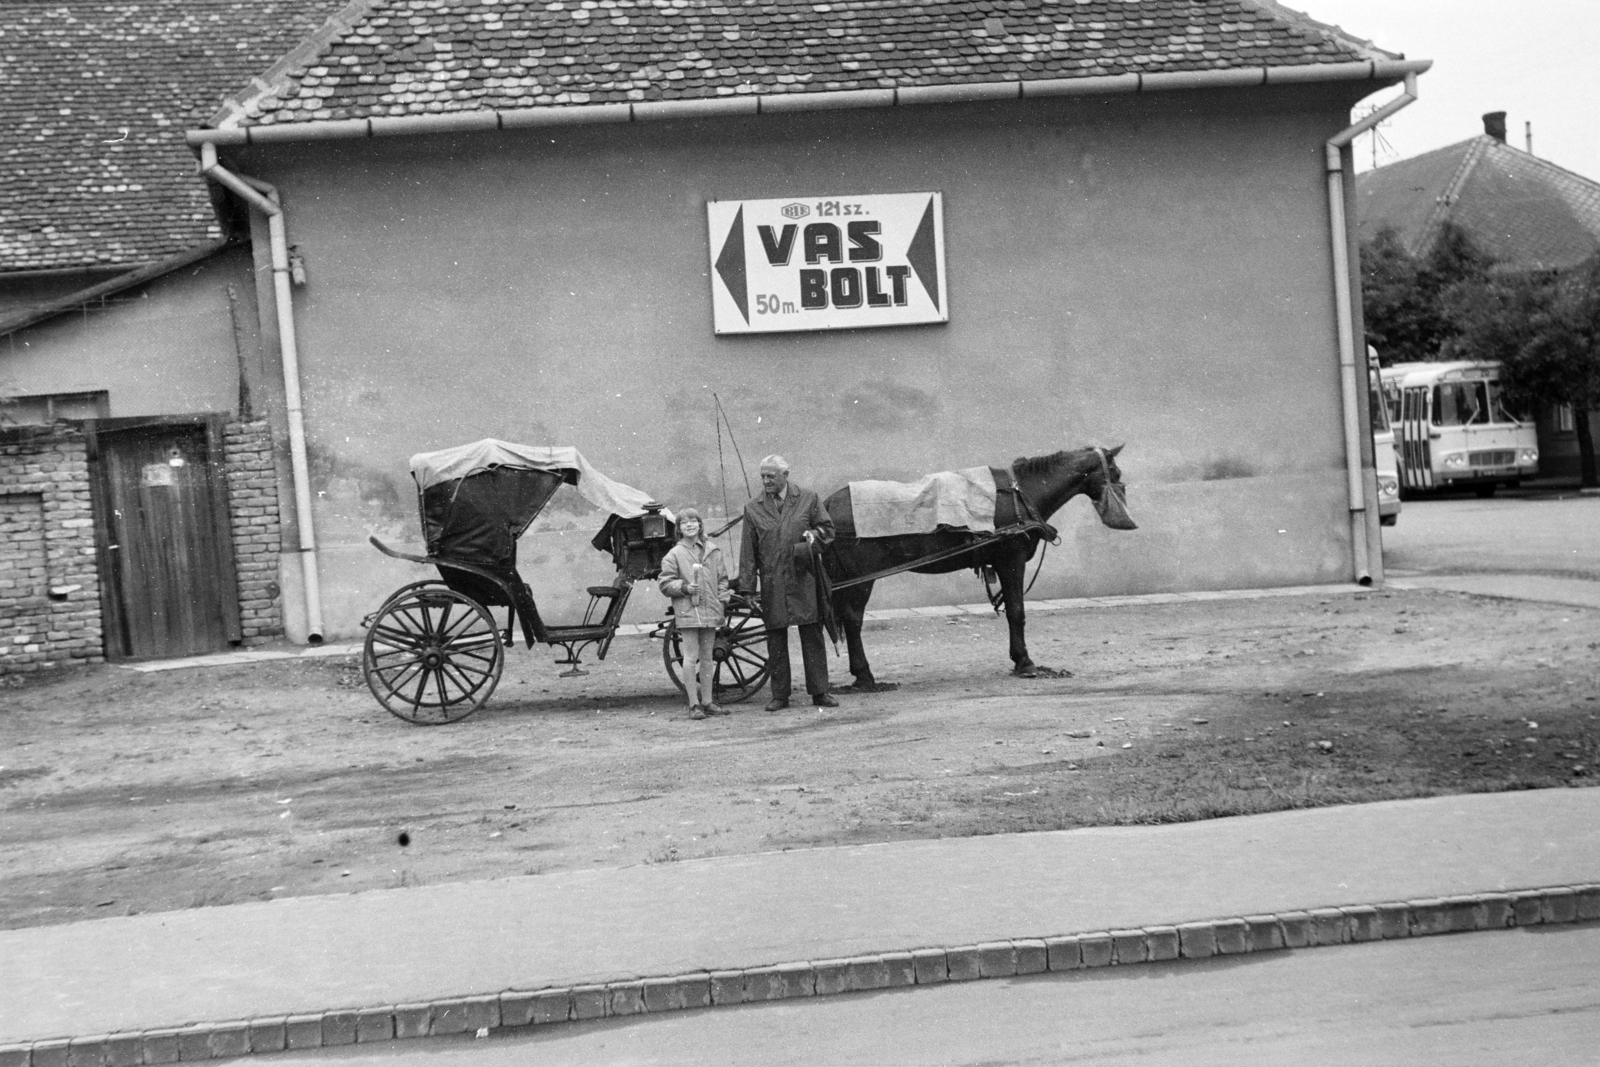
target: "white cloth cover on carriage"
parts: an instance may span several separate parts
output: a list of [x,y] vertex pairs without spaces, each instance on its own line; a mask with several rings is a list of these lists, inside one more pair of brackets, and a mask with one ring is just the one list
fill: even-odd
[[[492,467],[503,467],[544,470],[572,470],[578,472],[576,490],[599,509],[624,518],[632,518],[645,514],[645,504],[654,501],[649,494],[608,477],[597,470],[572,446],[529,446],[486,438],[473,443],[443,450],[413,455],[410,460],[410,468],[420,491],[441,483],[457,480]],[[662,512],[672,519],[670,511]]]
[[993,532],[997,490],[991,468],[985,466],[931,474],[915,482],[905,483],[872,480],[849,482],[856,537],[869,538],[934,532],[939,527],[963,528],[976,532]]

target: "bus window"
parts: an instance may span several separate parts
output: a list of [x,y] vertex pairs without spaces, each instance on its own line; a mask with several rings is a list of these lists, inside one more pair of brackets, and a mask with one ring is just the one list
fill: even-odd
[[1405,389],[1403,396],[1403,421],[1425,422],[1428,417],[1426,401],[1428,396],[1428,390],[1424,388]]
[[1489,409],[1487,383],[1481,380],[1444,383],[1434,387],[1433,426],[1458,426],[1484,424],[1489,421]]
[[1384,382],[1382,387],[1388,410],[1388,418],[1391,424],[1401,421],[1401,410],[1402,404],[1401,391],[1397,382]]
[[1498,381],[1492,381],[1488,384],[1491,403],[1492,421],[1499,423],[1521,423],[1529,421],[1507,401]]
[[1369,400],[1371,415],[1372,429],[1374,433],[1383,433],[1392,429],[1389,411],[1379,387],[1375,381],[1370,391]]

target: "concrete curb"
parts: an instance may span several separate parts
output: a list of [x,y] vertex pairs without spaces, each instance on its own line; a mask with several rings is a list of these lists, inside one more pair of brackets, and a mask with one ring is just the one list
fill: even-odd
[[573,1021],[962,981],[1467,932],[1600,920],[1600,883],[1400,901],[1315,908],[1309,910],[933,948],[658,977],[630,977],[603,984],[499,992],[418,1003],[330,1009],[321,1013],[201,1023],[118,1033],[53,1038],[0,1046],[0,1067],[139,1067],[294,1050],[517,1028]]

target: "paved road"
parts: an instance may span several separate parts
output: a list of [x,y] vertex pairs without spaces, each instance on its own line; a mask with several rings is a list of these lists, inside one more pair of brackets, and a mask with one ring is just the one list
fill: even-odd
[[1406,501],[1398,525],[1383,529],[1385,565],[1393,577],[1415,574],[1517,573],[1559,575],[1600,581],[1600,494],[1560,493],[1513,493],[1485,500],[1455,497]]
[[1073,976],[1047,976],[763,1005],[583,1024],[491,1040],[404,1041],[361,1049],[274,1056],[274,1067],[338,1062],[341,1067],[492,1067],[724,1063],[803,1067],[840,1064],[1094,1064],[1131,1062],[1182,1067],[1312,1064],[1325,1067],[1407,1064],[1500,1067],[1593,1064],[1600,1035],[1600,926],[1591,925],[1346,946],[1197,963],[1152,965]]

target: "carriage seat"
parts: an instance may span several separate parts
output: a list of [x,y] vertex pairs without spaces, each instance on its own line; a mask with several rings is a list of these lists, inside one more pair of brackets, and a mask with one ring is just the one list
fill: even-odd
[[621,589],[614,585],[588,586],[586,592],[593,597],[615,597],[621,594]]

